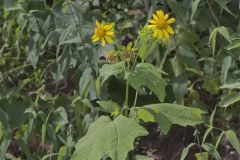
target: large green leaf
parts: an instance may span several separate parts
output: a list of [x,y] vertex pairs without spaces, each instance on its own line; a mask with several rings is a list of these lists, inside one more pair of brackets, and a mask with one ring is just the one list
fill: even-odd
[[166,95],[165,90],[165,88],[167,84],[165,80],[161,77],[161,71],[156,67],[151,64],[143,63],[141,63],[137,65],[134,70],[127,75],[127,79],[132,87],[136,89],[138,89],[142,86],[146,86],[147,87],[156,94],[160,101],[163,101]]
[[191,125],[189,126],[194,126],[197,124],[203,123],[204,122],[204,118],[203,115],[205,112],[198,108],[194,108],[180,105],[167,103],[161,103],[159,104],[152,104],[141,107],[140,109],[152,110],[152,113],[157,114],[162,114],[173,124],[177,124],[182,126],[186,126]]
[[111,157],[112,160],[126,160],[128,152],[134,148],[133,143],[136,137],[146,135],[147,131],[142,127],[138,123],[138,121],[122,116],[117,117],[113,122],[109,117],[102,116],[91,125],[87,133],[84,137],[80,139],[76,145],[76,149],[72,158],[74,160],[99,160],[103,157]]
[[101,67],[100,71],[100,75],[101,83],[103,84],[109,77],[113,75],[116,76],[122,73],[123,73],[124,69],[124,62],[122,61],[114,64],[105,64]]

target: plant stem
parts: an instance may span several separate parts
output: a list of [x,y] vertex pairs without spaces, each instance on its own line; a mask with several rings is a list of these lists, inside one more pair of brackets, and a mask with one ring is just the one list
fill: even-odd
[[136,105],[138,94],[138,90],[136,90],[134,102],[134,108]]
[[[133,65],[132,66],[131,71],[134,69],[136,62],[139,56],[138,51],[137,54],[135,58],[134,59]],[[139,35],[138,37],[134,44],[133,48],[135,48],[139,40]]]
[[[129,90],[129,82],[130,81],[126,80],[126,84],[125,95],[125,107],[124,105],[125,109],[125,116],[128,116],[128,111],[129,107],[128,104]],[[131,62],[127,61],[127,68],[125,70],[125,74],[130,71],[130,63]]]
[[168,53],[168,49],[163,51],[163,56],[161,60],[159,69],[162,70],[164,64],[166,60]]
[[[128,106],[128,102],[129,88],[129,82],[127,79],[126,86],[125,101],[125,104],[128,109],[129,107]],[[126,73],[129,72],[130,68],[130,63],[131,62],[127,61],[127,66]]]
[[197,139],[197,143],[200,153],[202,159],[202,151],[200,142],[199,137],[199,132],[197,128],[196,139]]

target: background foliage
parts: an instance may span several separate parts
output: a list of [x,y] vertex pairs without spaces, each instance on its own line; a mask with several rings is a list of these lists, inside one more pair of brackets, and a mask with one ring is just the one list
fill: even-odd
[[[186,146],[179,158],[184,159],[195,145],[202,149],[192,152],[196,155],[196,159],[220,159],[224,156],[222,147],[227,139],[236,154],[236,158],[240,155],[239,132],[240,70],[240,58],[239,54],[240,42],[240,2],[236,0],[170,0],[166,1],[156,0],[76,0],[72,1],[56,0],[0,0],[0,126],[0,159],[71,159],[77,142],[85,143],[86,135],[90,141],[94,139],[94,134],[85,134],[94,128],[98,129],[105,125],[111,126],[124,117],[120,116],[113,121],[103,115],[108,115],[116,111],[117,107],[110,108],[115,105],[120,108],[124,107],[125,93],[125,85],[124,76],[121,70],[116,73],[116,67],[121,67],[121,63],[110,65],[106,63],[104,56],[106,52],[120,45],[126,46],[130,42],[135,42],[139,31],[147,22],[153,12],[158,9],[170,12],[171,16],[176,17],[175,34],[168,42],[166,49],[157,44],[146,56],[146,49],[137,51],[144,56],[145,64],[139,63],[133,72],[143,77],[135,77],[131,72],[128,76],[130,85],[129,92],[129,106],[140,106],[132,109],[130,115],[146,122],[159,122],[162,134],[171,133],[171,123],[183,126],[193,126],[195,139]],[[102,47],[91,42],[91,35],[93,34],[96,20],[103,20],[116,23],[117,38],[113,45]],[[118,158],[117,153],[111,152],[111,159],[125,159],[129,150],[133,150],[133,141],[136,136],[146,135],[146,131],[138,124],[139,129],[134,136],[129,134],[128,149],[122,158]],[[138,89],[138,99],[135,105],[135,93],[134,89]],[[119,129],[124,130],[128,128],[119,122]],[[145,77],[162,80],[154,83]],[[206,116],[204,121],[198,112],[204,112]],[[158,114],[162,114],[167,119],[159,119]],[[193,110],[189,111],[190,107],[182,109],[180,108],[185,106],[191,106]],[[125,123],[137,124],[131,119]],[[146,157],[136,156],[135,159],[146,159]],[[164,102],[157,106],[148,104],[160,103]],[[111,100],[109,108],[107,100]],[[81,152],[74,154],[76,158]],[[165,111],[167,107],[173,110]],[[98,158],[103,158],[100,152]],[[132,155],[137,155],[136,150]],[[128,159],[133,159],[130,154]],[[105,119],[108,123],[102,123]],[[106,135],[111,133],[100,133]]]

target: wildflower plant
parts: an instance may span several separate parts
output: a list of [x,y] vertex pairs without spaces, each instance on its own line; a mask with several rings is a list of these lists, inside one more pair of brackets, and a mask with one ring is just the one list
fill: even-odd
[[[158,10],[153,16],[153,20],[149,20],[150,24],[148,24],[139,31],[139,37],[133,42],[135,43],[129,42],[127,46],[117,46],[112,50],[110,50],[105,53],[106,63],[100,69],[100,74],[97,83],[97,88],[101,93],[101,88],[104,84],[111,76],[115,76],[125,81],[125,99],[121,105],[114,102],[111,99],[98,101],[99,106],[108,114],[104,116],[100,116],[90,127],[86,135],[77,142],[76,146],[76,150],[73,156],[73,160],[93,160],[100,159],[104,157],[109,157],[114,160],[125,160],[129,154],[126,154],[134,148],[134,141],[136,137],[148,135],[148,132],[139,123],[140,119],[146,122],[159,122],[161,128],[164,133],[167,134],[172,124],[176,124],[184,126],[194,126],[203,122],[204,121],[203,117],[204,111],[197,108],[193,108],[181,105],[166,103],[160,103],[164,101],[166,95],[167,75],[162,69],[149,63],[145,63],[145,59],[149,56],[156,46],[166,47],[167,42],[174,33],[173,29],[169,26],[176,20],[173,18],[169,18],[168,14],[164,15],[163,10]],[[108,37],[114,35],[114,31],[110,31],[114,25],[96,22],[97,27],[92,38],[93,42],[100,40],[102,41],[102,45],[105,46],[105,40],[111,44],[113,42]],[[159,104],[148,104],[144,106],[137,106],[139,91],[146,87],[157,96],[159,100]],[[135,89],[135,96],[134,103],[130,105],[129,100],[129,90],[130,86]],[[160,117],[161,121],[158,120]]]
[[[80,160],[150,160],[157,152],[165,159],[174,159],[187,160],[195,154],[197,160],[214,159],[219,160],[240,155],[239,134],[240,70],[239,47],[240,49],[239,1],[235,0],[177,0],[151,0],[146,1],[136,0],[101,0],[0,0],[0,122],[0,160],[9,159],[13,160],[22,159],[33,160],[37,159]],[[169,147],[163,148],[148,148],[142,142],[153,136],[152,123],[157,124],[159,134],[169,134],[173,141],[165,141],[165,136],[155,135]],[[146,143],[155,145],[159,141],[152,138]],[[185,126],[191,126],[191,131],[185,130]],[[176,148],[180,143],[186,145]],[[169,154],[166,150],[177,154]],[[183,138],[180,132],[184,131]]]

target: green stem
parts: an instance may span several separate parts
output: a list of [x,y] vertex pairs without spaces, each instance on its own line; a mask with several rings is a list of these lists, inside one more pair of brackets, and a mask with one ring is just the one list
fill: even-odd
[[[126,84],[125,95],[125,107],[124,105],[125,109],[125,116],[129,115],[128,114],[128,110],[129,108],[128,104],[129,90],[129,82],[130,81],[126,80]],[[131,62],[127,61],[127,68],[125,69],[125,73],[129,72],[130,68],[130,63]]]
[[[139,56],[138,51],[137,54],[135,58],[134,59],[133,66],[132,64],[131,72],[133,70],[137,60]],[[135,48],[139,40],[139,35],[138,37],[134,44],[133,48]]]
[[166,60],[168,54],[168,50],[166,50],[163,52],[163,56],[161,60],[159,69],[162,70],[164,64]]
[[136,90],[134,102],[134,108],[136,106],[138,94],[138,90]]
[[128,101],[129,87],[129,82],[127,80],[126,84],[126,88],[125,99],[125,104],[127,108],[129,108],[128,105]]
[[[134,102],[134,107],[135,107],[137,102],[138,94],[138,92],[140,91],[136,90]],[[144,60],[142,59],[141,63],[144,63]]]

